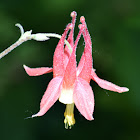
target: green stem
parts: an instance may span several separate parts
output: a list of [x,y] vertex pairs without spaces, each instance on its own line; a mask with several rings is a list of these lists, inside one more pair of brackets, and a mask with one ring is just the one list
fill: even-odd
[[[46,33],[44,34],[48,37],[52,37],[59,38],[60,40],[61,36],[61,35],[53,33]],[[64,43],[65,41],[65,43],[68,47],[71,53],[72,53],[72,48],[68,41],[65,39]]]

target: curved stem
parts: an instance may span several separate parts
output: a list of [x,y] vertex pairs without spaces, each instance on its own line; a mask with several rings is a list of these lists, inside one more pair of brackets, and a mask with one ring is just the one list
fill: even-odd
[[[43,33],[31,34],[32,30],[24,32],[24,31],[23,27],[19,24],[16,24],[17,27],[19,27],[21,33],[21,37],[12,45],[6,49],[1,53],[0,54],[0,59],[6,55],[14,49],[24,42],[28,41],[29,40],[33,39],[37,41],[44,41],[49,39],[49,37],[52,37],[59,38],[60,40],[61,36],[61,35],[53,33]],[[67,40],[64,41],[65,43],[68,47],[71,53],[72,51],[72,50],[71,46]]]
[[14,25],[18,27],[19,27],[21,33],[21,37],[24,33],[24,30],[21,24],[17,23],[17,24]]

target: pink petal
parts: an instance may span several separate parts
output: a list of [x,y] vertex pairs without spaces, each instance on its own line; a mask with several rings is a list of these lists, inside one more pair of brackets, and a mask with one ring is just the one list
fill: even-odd
[[83,26],[84,24],[85,28],[85,31],[84,29],[83,35],[85,43],[84,55],[83,53],[81,60],[79,61],[83,61],[79,63],[80,65],[78,69],[78,72],[80,72],[78,76],[79,77],[87,81],[88,82],[90,82],[92,66],[92,47],[90,35],[87,28],[85,21],[85,18],[83,17],[81,17],[80,20]]
[[70,57],[67,65],[65,70],[64,79],[64,85],[62,85],[66,88],[70,88],[74,85],[76,78],[76,57],[75,52],[76,54],[76,48],[79,40],[84,29],[84,26],[80,25],[82,26],[79,26],[80,30],[77,36],[73,49],[72,53]]
[[[85,42],[86,40],[91,47],[92,45],[91,38],[87,28],[87,26],[85,22],[85,18],[82,16],[80,19],[81,23],[86,27],[85,30],[86,37],[85,35],[84,39],[85,37]],[[86,64],[85,60],[85,56],[84,53],[83,53],[79,63],[78,66],[77,70],[77,74],[78,76],[83,68],[84,64]]]
[[[74,36],[73,34],[75,25],[75,23],[77,14],[74,10],[72,13],[71,11],[72,23],[72,28],[70,32],[67,40],[73,49],[74,43],[73,35]],[[67,64],[71,53],[67,45],[66,44],[64,51],[64,62],[65,68]]]
[[114,84],[105,80],[99,78],[94,71],[93,69],[92,72],[91,76],[92,80],[94,80],[101,88],[113,91],[118,92],[120,93],[129,91],[129,89],[125,87],[121,87]]
[[85,32],[87,36],[86,37],[90,45],[92,46],[91,38],[89,33],[87,27],[84,16],[82,16],[80,17],[80,21],[84,26],[85,24],[86,30],[85,28]]
[[82,59],[79,61],[84,61],[79,63],[80,64],[79,68],[81,69],[82,67],[82,69],[79,75],[77,76],[87,81],[87,82],[91,82],[90,81],[91,76],[90,78],[92,67],[92,47],[89,40],[91,38],[87,36],[89,35],[85,33],[87,32],[83,32],[84,40],[85,40],[85,44],[84,55],[82,55]]
[[[77,75],[79,75],[81,71],[82,70],[85,63],[85,53],[83,53],[77,68]],[[85,26],[80,24],[79,26],[80,30],[79,33],[81,33],[82,33],[85,28]],[[77,35],[77,38],[75,42],[75,44],[76,46],[78,42],[80,38],[79,39]],[[80,35],[81,35],[82,34],[80,34]]]
[[74,45],[74,30],[76,19],[77,14],[74,10],[72,13],[71,11],[72,22],[72,26],[73,26],[69,34],[69,35],[68,39],[67,39],[71,46],[73,47]]
[[68,24],[60,40],[61,41],[59,41],[54,53],[53,64],[53,73],[54,77],[59,76],[63,76],[64,72],[64,61],[63,63],[64,59],[64,41],[69,30],[72,25],[70,24]]
[[72,88],[72,87],[74,84],[76,77],[76,62],[75,49],[73,49],[73,51],[70,57],[67,65],[65,70],[64,77],[63,87],[69,89],[67,88]]
[[37,114],[33,115],[32,116],[32,117],[41,116],[45,114],[50,108],[58,99],[60,95],[61,91],[62,83],[62,77],[56,77],[52,79],[49,84],[46,91],[45,90],[45,94],[44,94],[40,104],[40,110]]
[[53,71],[53,68],[44,67],[38,68],[30,68],[25,65],[23,65],[24,68],[26,72],[29,76],[39,76],[44,74],[49,73]]
[[77,81],[76,81],[73,94],[74,102],[77,108],[82,115],[88,120],[92,120],[94,119],[92,115],[94,110],[94,97],[92,89],[88,82],[87,82],[84,80],[80,78],[79,77]]

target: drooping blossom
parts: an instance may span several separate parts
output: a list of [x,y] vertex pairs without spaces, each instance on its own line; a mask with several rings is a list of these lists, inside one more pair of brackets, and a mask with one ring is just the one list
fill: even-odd
[[[26,71],[29,76],[37,76],[48,73],[53,72],[53,78],[48,85],[48,86],[42,98],[40,105],[40,110],[37,114],[33,115],[32,116],[32,117],[41,116],[45,114],[50,108],[59,98],[60,103],[66,104],[66,109],[64,114],[65,118],[64,121],[66,129],[67,128],[71,128],[71,126],[75,124],[74,113],[74,104],[81,114],[88,120],[93,120],[94,104],[94,95],[92,89],[90,85],[90,81],[91,79],[95,81],[100,87],[105,89],[110,90],[121,93],[123,92],[127,92],[128,88],[124,87],[120,87],[107,81],[100,79],[96,74],[93,68],[92,63],[92,47],[91,38],[86,25],[85,18],[82,16],[80,20],[82,24],[79,25],[79,32],[75,41],[74,43],[73,35],[76,17],[76,12],[74,11],[71,13],[72,21],[70,24],[68,24],[60,40],[59,41],[54,53],[53,62],[53,68],[46,67],[38,68],[30,68],[24,65],[24,67]],[[84,40],[85,44],[85,48],[78,66],[77,67],[76,56],[76,49],[81,35],[83,35]],[[71,46],[72,50],[72,52],[71,53],[68,47],[69,46],[65,46],[64,41],[65,40],[69,30],[70,30],[70,32],[67,40]]]

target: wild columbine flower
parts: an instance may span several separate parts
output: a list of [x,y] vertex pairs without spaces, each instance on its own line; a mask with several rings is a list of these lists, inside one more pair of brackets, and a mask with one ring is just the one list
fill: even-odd
[[[48,73],[53,72],[53,78],[50,82],[41,101],[40,106],[40,110],[37,114],[33,115],[32,116],[32,117],[41,116],[45,114],[55,102],[59,99],[59,101],[66,105],[66,109],[64,114],[65,118],[64,120],[65,126],[65,128],[71,128],[71,126],[75,124],[74,113],[74,104],[82,115],[88,120],[93,120],[94,102],[94,95],[91,87],[89,83],[91,79],[95,81],[100,87],[105,89],[110,90],[121,93],[123,92],[127,92],[129,89],[125,87],[120,87],[107,81],[100,79],[96,74],[92,66],[92,47],[91,38],[87,28],[87,26],[85,22],[85,18],[82,16],[80,20],[82,24],[79,25],[79,29],[80,29],[76,39],[74,43],[73,35],[76,17],[76,12],[72,12],[71,15],[72,19],[72,23],[68,24],[56,48],[54,53],[53,64],[53,68],[46,67],[38,68],[30,68],[24,65],[24,67],[26,71],[29,76],[37,76]],[[81,36],[81,34],[83,35],[85,44],[84,52],[83,53],[80,61],[77,68],[76,55],[76,48],[79,40]],[[71,30],[70,32],[67,40],[71,46],[72,52],[69,49],[67,45],[66,45],[64,49],[64,41],[66,37],[69,30]]]

